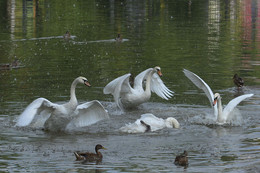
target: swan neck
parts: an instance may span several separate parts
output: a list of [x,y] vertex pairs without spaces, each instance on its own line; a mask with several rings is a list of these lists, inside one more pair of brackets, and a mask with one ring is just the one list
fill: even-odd
[[77,105],[77,100],[76,96],[75,91],[78,81],[76,78],[71,85],[70,96],[70,103],[76,103]]
[[145,92],[149,94],[151,94],[151,85],[150,87],[151,83],[151,79],[153,74],[153,70],[151,70],[148,74],[147,80],[146,81],[146,85]]
[[222,110],[223,112],[221,99],[220,97],[217,101],[218,113],[218,121],[220,122],[222,121],[221,117],[222,119]]

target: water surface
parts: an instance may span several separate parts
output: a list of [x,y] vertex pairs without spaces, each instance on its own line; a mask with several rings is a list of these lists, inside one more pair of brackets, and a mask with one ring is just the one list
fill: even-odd
[[[183,171],[190,172],[259,172],[260,152],[260,128],[259,124],[260,98],[260,63],[259,48],[260,40],[259,29],[260,0],[229,1],[213,0],[207,1],[185,1],[181,0],[171,1],[68,1],[27,1],[5,0],[0,3],[0,63],[4,64],[19,60],[21,68],[0,70],[0,132],[1,143],[0,170],[4,172],[19,172],[23,171],[34,172],[84,172],[88,170],[94,172],[136,172],[140,171],[153,172],[179,172]],[[96,99],[100,101],[108,111],[111,118],[80,130],[64,133],[48,133],[38,129],[13,127],[18,116],[35,98],[43,97],[53,102],[63,103],[69,100],[70,83],[78,76],[84,76],[90,81],[92,88],[78,85],[76,93],[80,103]],[[155,66],[161,66],[163,75],[162,79],[169,88],[175,92],[174,97],[167,101],[153,94],[149,102],[141,105],[138,109],[123,113],[117,109],[112,96],[102,94],[103,87],[110,81],[129,72],[136,75],[146,69]],[[189,69],[204,79],[214,92],[220,92],[224,106],[234,97],[242,94],[254,93],[253,97],[242,102],[237,107],[241,118],[230,125],[218,126],[211,120],[212,110],[204,93],[191,83],[183,74],[183,68]],[[140,134],[125,134],[117,130],[127,123],[133,122],[144,113],[151,113],[162,118],[173,116],[180,122],[181,129],[163,129],[155,132]],[[98,164],[75,162],[73,151],[94,151],[94,146],[99,143],[109,149],[103,152],[103,162]],[[176,155],[184,150],[189,152],[189,165],[186,169],[173,164]],[[238,91],[231,79],[236,72],[245,80],[245,87]],[[124,39],[121,43],[113,40],[119,32]],[[62,39],[66,31],[70,31],[72,38],[68,40]]]

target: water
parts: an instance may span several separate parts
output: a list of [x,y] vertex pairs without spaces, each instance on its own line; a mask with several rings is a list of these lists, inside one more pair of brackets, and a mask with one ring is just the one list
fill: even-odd
[[[233,1],[159,1],[95,1],[28,1],[5,0],[0,2],[0,64],[6,64],[18,59],[22,67],[0,71],[0,136],[1,140],[0,171],[5,172],[83,172],[87,170],[91,172],[214,172],[259,172],[260,134],[259,118],[260,88],[259,27],[260,1],[255,0]],[[55,103],[63,103],[69,100],[69,88],[72,81],[79,76],[86,76],[93,87],[78,86],[76,93],[80,103],[96,99],[100,100],[108,111],[111,118],[80,130],[64,133],[49,133],[36,129],[14,127],[16,119],[26,106],[39,97],[44,97]],[[144,70],[158,65],[162,68],[163,80],[168,87],[175,92],[175,96],[167,102],[154,94],[148,103],[141,105],[138,109],[123,113],[117,109],[111,96],[102,94],[103,87],[110,81],[119,76],[130,72],[135,75]],[[214,92],[220,92],[224,106],[233,98],[242,93],[254,93],[253,97],[240,103],[237,107],[242,119],[234,121],[232,125],[218,126],[210,119],[212,112],[205,94],[190,82],[182,73],[183,68],[189,69],[204,79]],[[151,113],[162,118],[173,116],[180,122],[181,129],[163,129],[155,132],[140,134],[127,134],[119,132],[119,128],[138,119],[142,113]],[[102,151],[104,158],[101,164],[75,162],[73,151],[94,151],[94,146],[99,143],[109,149]],[[186,169],[173,164],[176,155],[184,150],[189,152],[189,165]],[[238,92],[231,79],[236,72],[243,77],[246,86]],[[72,34],[72,39],[64,41],[63,36],[67,30]],[[124,42],[113,41],[117,34],[121,32]]]

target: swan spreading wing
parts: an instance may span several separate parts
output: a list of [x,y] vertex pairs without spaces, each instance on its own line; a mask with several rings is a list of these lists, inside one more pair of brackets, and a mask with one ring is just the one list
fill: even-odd
[[39,98],[35,100],[29,105],[27,107],[19,117],[17,121],[16,126],[26,126],[30,124],[33,120],[36,114],[37,115],[38,115],[44,112],[44,113],[46,120],[49,118],[51,112],[59,106],[60,105],[55,104],[44,98]]
[[129,74],[126,74],[115,79],[106,85],[104,89],[103,88],[103,93],[106,94],[112,94],[116,103],[118,107],[121,107],[120,99],[120,95],[123,93],[132,93],[133,91],[133,90],[129,83],[129,77],[131,76],[130,72]]
[[81,127],[88,126],[94,124],[100,120],[109,119],[109,115],[108,114],[100,102],[96,100],[94,100],[80,105],[78,106],[74,113],[73,120],[67,125],[66,129],[72,129],[75,127]]
[[253,96],[255,94],[244,94],[246,95],[242,95],[233,99],[227,104],[222,113],[222,118],[225,120],[227,120],[228,117],[233,110],[239,103],[245,99]]
[[[190,79],[198,88],[202,89],[208,98],[211,106],[212,107],[212,103],[214,100],[214,95],[211,89],[199,76],[188,70],[184,69],[183,71],[186,77]],[[213,107],[214,109],[214,114],[216,117],[218,113],[217,109],[217,106],[215,106]]]

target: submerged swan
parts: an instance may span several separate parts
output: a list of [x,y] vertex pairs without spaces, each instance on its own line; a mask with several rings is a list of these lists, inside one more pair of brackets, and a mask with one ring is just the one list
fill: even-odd
[[105,149],[107,148],[104,148],[101,144],[97,144],[95,147],[95,152],[97,153],[83,152],[85,153],[78,152],[74,152],[74,154],[76,158],[77,161],[81,160],[85,160],[90,162],[97,161],[102,161],[103,156],[102,156],[101,152],[97,151],[101,149],[107,150]]
[[[174,92],[168,89],[160,78],[162,75],[160,67],[156,66],[158,67],[152,68],[150,68],[142,72],[135,77],[134,82],[134,86],[132,87],[129,82],[129,79],[131,75],[130,73],[117,78],[112,81],[105,86],[104,91],[103,89],[104,94],[112,94],[117,105],[120,109],[135,107],[149,100],[151,96],[151,91],[156,93],[156,94],[162,98],[167,100],[172,97]],[[146,79],[145,89],[145,91],[143,87],[143,83]]]
[[95,123],[99,121],[104,119],[108,119],[109,117],[106,111],[99,101],[95,100],[78,105],[78,102],[75,93],[75,88],[78,83],[85,84],[86,86],[90,86],[88,80],[84,77],[78,77],[73,81],[71,85],[70,96],[70,101],[66,103],[61,105],[53,103],[48,100],[44,98],[39,98],[33,101],[24,111],[18,118],[16,126],[26,126],[31,125],[35,127],[44,127],[44,129],[52,131],[59,131],[81,127],[87,126]]
[[142,133],[150,131],[152,131],[152,132],[166,127],[169,128],[179,128],[180,126],[179,122],[174,118],[173,117],[169,117],[166,119],[159,118],[153,115],[153,114],[148,113],[146,114],[141,115],[141,118],[136,120],[134,123],[131,123],[127,124],[119,129],[121,132],[134,133]]
[[219,124],[225,124],[232,114],[232,112],[237,105],[242,101],[247,98],[251,97],[255,94],[248,94],[242,95],[233,99],[228,103],[224,109],[223,111],[222,108],[221,98],[220,96],[217,92],[214,96],[211,89],[200,77],[193,73],[188,70],[184,69],[183,71],[187,78],[188,77],[196,86],[204,91],[214,109],[214,114],[216,118],[216,122]]

